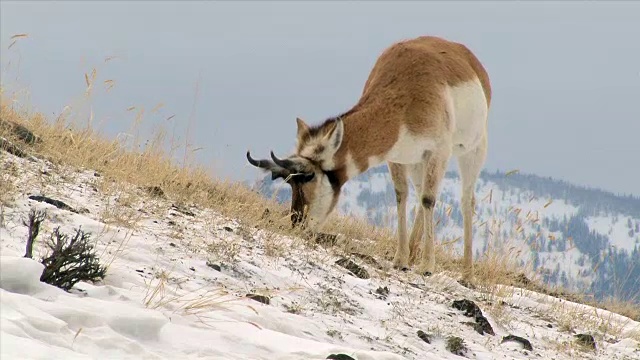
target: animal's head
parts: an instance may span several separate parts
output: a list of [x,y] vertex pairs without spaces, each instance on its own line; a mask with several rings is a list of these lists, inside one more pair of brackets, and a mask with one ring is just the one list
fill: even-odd
[[325,221],[337,203],[340,192],[341,184],[335,171],[333,158],[342,143],[343,133],[343,122],[338,119],[332,119],[317,127],[311,128],[302,120],[298,118],[296,153],[284,159],[280,159],[271,152],[271,159],[254,160],[248,150],[247,157],[250,164],[257,167],[272,172],[272,180],[281,178],[292,187],[291,212],[291,221],[294,226],[299,224],[313,231],[318,229]]

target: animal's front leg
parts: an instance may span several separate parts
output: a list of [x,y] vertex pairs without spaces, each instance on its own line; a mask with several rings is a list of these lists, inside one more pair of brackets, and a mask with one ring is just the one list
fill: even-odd
[[420,203],[416,208],[412,229],[411,233],[409,237],[410,255],[409,262],[411,264],[418,261],[420,259],[421,251],[420,247],[422,246],[424,233],[424,209]]
[[388,163],[390,174],[393,181],[396,195],[398,221],[397,228],[397,233],[398,239],[396,252],[393,261],[393,268],[405,270],[409,268],[409,259],[410,251],[406,228],[406,206],[408,194],[408,187],[405,169],[403,165],[392,163]]

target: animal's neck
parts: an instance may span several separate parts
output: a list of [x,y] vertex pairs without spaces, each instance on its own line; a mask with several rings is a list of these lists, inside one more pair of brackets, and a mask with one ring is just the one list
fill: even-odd
[[345,182],[384,162],[386,154],[398,139],[398,131],[397,120],[401,119],[399,110],[375,102],[371,104],[358,103],[353,109],[341,116],[344,124],[344,134],[340,148],[333,157],[334,169],[341,185]]

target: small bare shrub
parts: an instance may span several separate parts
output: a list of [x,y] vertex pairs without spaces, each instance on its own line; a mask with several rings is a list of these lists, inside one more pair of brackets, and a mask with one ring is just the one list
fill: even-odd
[[54,230],[47,244],[52,253],[48,256],[40,261],[46,266],[39,280],[68,291],[79,281],[90,281],[94,282],[103,279],[106,274],[106,268],[101,265],[89,240],[90,234],[85,232],[78,228],[74,236],[70,239],[68,235],[61,233],[58,226]]
[[23,224],[29,228],[28,238],[27,240],[26,249],[24,257],[27,258],[32,258],[33,247],[35,240],[39,233],[41,223],[45,220],[46,212],[42,210],[37,210],[33,208],[30,211],[28,218],[28,222],[23,220]]

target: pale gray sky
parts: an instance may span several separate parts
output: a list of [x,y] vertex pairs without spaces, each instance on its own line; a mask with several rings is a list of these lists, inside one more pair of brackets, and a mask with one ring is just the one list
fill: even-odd
[[[346,110],[357,101],[369,71],[381,51],[395,41],[421,35],[437,35],[465,43],[478,55],[490,74],[494,91],[490,119],[490,147],[486,169],[515,169],[621,193],[640,195],[640,2],[532,1],[527,2],[399,1],[300,2],[130,1],[14,2],[1,1],[2,85],[28,87],[31,104],[48,114],[56,114],[85,90],[84,73],[97,66],[99,88],[104,89],[103,80],[113,79],[117,85],[108,93],[100,90],[94,102],[94,117],[110,136],[128,129],[133,115],[124,110],[130,106],[145,107],[144,132],[164,123],[184,130],[193,110],[190,136],[199,161],[210,167],[217,176],[235,179],[253,178],[263,175],[246,163],[245,151],[250,148],[255,156],[267,156],[270,149],[283,156],[293,149],[296,115],[314,124]],[[8,51],[11,35],[29,33]],[[160,101],[165,105],[157,114],[149,112]],[[105,56],[119,57],[105,64]],[[169,121],[163,120],[175,113],[176,117]],[[200,91],[195,98],[196,82]]]

